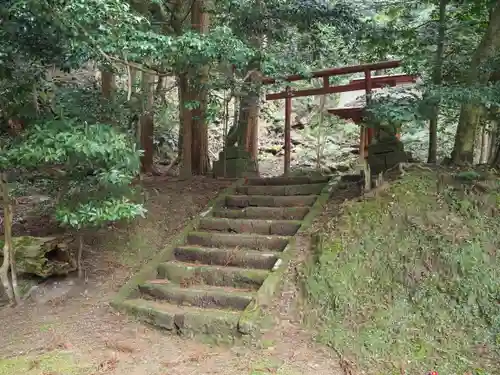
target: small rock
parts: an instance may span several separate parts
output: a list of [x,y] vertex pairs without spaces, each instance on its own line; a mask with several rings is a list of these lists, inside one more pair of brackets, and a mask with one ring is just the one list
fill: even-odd
[[260,150],[267,153],[271,153],[272,155],[276,155],[282,150],[283,146],[275,145],[274,146],[270,146],[262,149]]

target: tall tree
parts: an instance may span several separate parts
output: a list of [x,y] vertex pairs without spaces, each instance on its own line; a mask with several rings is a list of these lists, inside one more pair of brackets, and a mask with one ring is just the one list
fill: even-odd
[[[495,1],[492,6],[487,28],[479,44],[473,54],[464,79],[464,84],[469,87],[487,84],[493,72],[488,66],[500,51],[500,1]],[[483,106],[479,103],[475,102],[463,103],[461,108],[459,121],[452,154],[452,161],[457,164],[472,163],[474,159],[474,150],[476,134],[483,111]]]
[[154,93],[155,75],[147,73],[142,73],[142,100],[143,106],[138,125],[138,136],[140,147],[143,151],[143,154],[141,158],[141,171],[144,173],[153,173],[154,139],[153,140],[154,131]]
[[[446,10],[449,0],[439,0],[439,6],[438,27],[437,46],[435,56],[435,62],[432,71],[432,84],[436,86],[441,86],[443,79],[443,64],[445,44],[446,22]],[[437,149],[438,129],[439,107],[439,97],[436,97],[430,108],[429,131],[428,163],[437,163]]]
[[[190,87],[192,94],[191,100],[196,102],[195,106],[192,111],[191,119],[192,135],[191,149],[192,157],[192,172],[198,175],[202,175],[207,173],[210,167],[208,152],[208,126],[206,113],[208,101],[209,67],[205,65],[194,69]],[[207,10],[210,5],[208,0],[194,0],[191,10],[191,23],[194,30],[201,34],[207,34],[209,29],[209,14]]]

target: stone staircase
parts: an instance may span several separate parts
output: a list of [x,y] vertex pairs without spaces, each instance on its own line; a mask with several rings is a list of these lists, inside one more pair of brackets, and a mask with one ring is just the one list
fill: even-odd
[[[133,314],[140,320],[180,334],[238,335],[249,332],[248,319],[254,319],[259,302],[267,293],[272,295],[280,278],[278,270],[283,271],[284,252],[290,247],[290,240],[303,225],[304,220],[311,219],[314,214],[313,206],[320,195],[324,196],[327,189],[328,177],[302,177],[252,178],[237,186],[232,193],[225,196],[205,216],[200,218],[193,230],[187,232],[179,245],[173,247],[167,258],[154,264],[154,276],[143,281],[139,278],[130,282],[137,285],[126,286],[127,292],[121,294],[124,298],[114,305]],[[270,274],[275,274],[271,282]]]

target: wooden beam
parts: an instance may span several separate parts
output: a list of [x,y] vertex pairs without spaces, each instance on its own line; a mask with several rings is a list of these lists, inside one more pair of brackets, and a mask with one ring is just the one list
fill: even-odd
[[358,124],[362,121],[365,108],[366,107],[344,107],[346,108],[342,108],[328,109],[328,113],[332,114],[346,120],[351,120]]
[[[284,91],[277,93],[266,94],[266,100],[274,100],[285,99],[289,94],[293,97],[297,97],[312,96],[354,91],[362,90],[366,88],[365,84],[364,79],[358,82],[351,83],[344,85],[325,87],[292,91],[288,94]],[[372,79],[371,88],[373,89],[382,88],[388,86],[392,87],[396,85],[394,82],[375,82],[374,83]]]
[[[399,84],[408,83],[415,83],[418,77],[412,75],[400,74],[400,75],[378,76],[376,76],[372,77],[372,82],[375,83],[384,83],[389,84],[394,86]],[[358,79],[354,79],[349,82],[351,83],[356,83],[364,81],[365,78],[360,78]]]
[[323,95],[335,93],[354,91],[361,90],[365,88],[364,82],[357,83],[337,86],[326,87],[293,91],[289,92],[285,91],[277,93],[267,94],[266,96],[266,100],[274,100],[285,99],[289,94],[293,97],[299,97],[310,96]]
[[367,64],[358,65],[335,68],[312,72],[309,76],[297,75],[292,75],[282,78],[284,79],[264,78],[262,81],[263,84],[270,84],[275,83],[281,81],[291,82],[295,81],[306,80],[310,78],[317,78],[334,76],[339,75],[357,73],[366,71],[367,69],[371,71],[376,70],[389,69],[398,67],[401,65],[401,61],[397,60],[392,60],[394,61],[389,61]]

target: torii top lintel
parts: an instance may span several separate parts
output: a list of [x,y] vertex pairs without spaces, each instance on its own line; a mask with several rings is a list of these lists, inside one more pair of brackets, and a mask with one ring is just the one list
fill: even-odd
[[281,79],[269,78],[264,78],[262,81],[263,84],[272,84],[280,81],[291,82],[295,81],[306,80],[310,78],[321,78],[362,72],[378,70],[395,68],[401,66],[401,60],[391,60],[382,62],[340,67],[327,69],[319,71],[312,72],[310,76],[296,75],[292,75],[285,77]]

